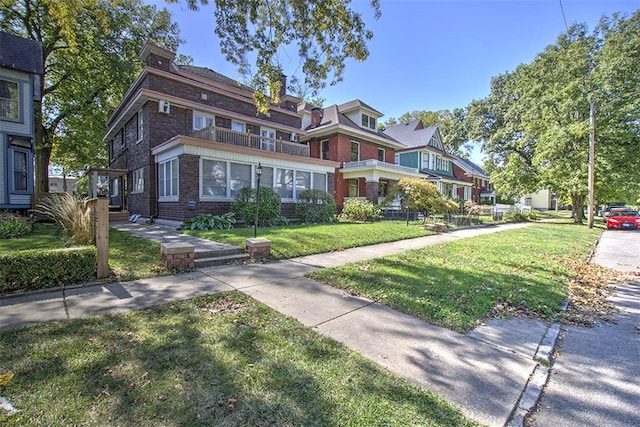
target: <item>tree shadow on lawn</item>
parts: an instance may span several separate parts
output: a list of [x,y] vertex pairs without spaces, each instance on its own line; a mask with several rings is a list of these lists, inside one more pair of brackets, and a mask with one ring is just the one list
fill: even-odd
[[[379,423],[386,418],[389,423],[409,423],[410,417],[419,414],[425,421],[445,425],[456,425],[448,420],[464,421],[459,412],[438,402],[436,398],[389,375],[375,365],[327,338],[238,293],[224,293],[139,311],[55,323],[0,333],[0,357],[2,368],[16,374],[5,394],[21,412],[9,417],[0,412],[0,423],[24,425],[333,425]],[[396,410],[401,401],[407,411]],[[388,406],[388,413],[379,413]]]

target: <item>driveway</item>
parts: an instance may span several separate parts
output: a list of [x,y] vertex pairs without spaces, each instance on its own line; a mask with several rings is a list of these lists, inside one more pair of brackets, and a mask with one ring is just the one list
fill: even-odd
[[[640,277],[633,275],[628,283],[616,284],[616,291],[611,300],[621,311],[615,317],[616,323],[604,323],[592,328],[573,326],[563,327],[558,346],[556,358],[537,413],[527,424],[533,426],[552,426],[556,427],[571,426],[640,426],[640,317]],[[592,262],[617,270],[633,274],[640,272],[640,231],[612,231],[603,232]]]

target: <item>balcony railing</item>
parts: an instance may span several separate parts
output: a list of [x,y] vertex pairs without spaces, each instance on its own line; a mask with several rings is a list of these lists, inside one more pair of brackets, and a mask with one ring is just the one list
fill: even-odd
[[297,156],[310,157],[309,146],[302,144],[292,142],[284,141],[280,139],[270,138],[249,133],[240,132],[218,127],[209,127],[193,132],[192,137],[210,141],[223,143],[261,150]]
[[418,173],[418,169],[399,165],[390,163],[383,162],[373,159],[366,160],[354,162],[348,162],[344,163],[342,167],[345,169],[355,168],[372,167],[377,167],[400,172],[409,173]]

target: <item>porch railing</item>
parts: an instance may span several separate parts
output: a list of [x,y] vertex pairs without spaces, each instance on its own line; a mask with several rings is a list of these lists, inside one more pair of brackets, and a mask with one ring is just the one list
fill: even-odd
[[239,146],[261,150],[297,156],[310,157],[309,145],[285,141],[279,139],[266,137],[249,133],[240,132],[218,127],[208,127],[203,129],[193,132],[192,137],[203,139],[208,141],[224,143]]

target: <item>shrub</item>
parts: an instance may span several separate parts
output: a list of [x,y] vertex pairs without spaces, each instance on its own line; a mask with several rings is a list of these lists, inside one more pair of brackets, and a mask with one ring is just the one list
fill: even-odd
[[336,207],[335,202],[332,196],[324,190],[316,189],[310,189],[302,191],[298,194],[298,198],[295,210],[297,218],[303,223],[321,223],[332,222],[334,218]]
[[349,199],[345,201],[342,212],[338,218],[341,221],[356,221],[361,222],[377,220],[381,217],[381,212],[380,207],[373,205],[372,201],[356,199]]
[[234,212],[229,212],[222,215],[204,214],[200,214],[183,222],[182,227],[184,229],[208,231],[217,229],[222,230],[228,230],[233,228],[236,221]]
[[95,278],[96,272],[96,250],[94,246],[49,250],[36,249],[12,252],[0,255],[0,293],[4,293],[19,290],[30,290],[43,289],[57,286],[84,282]]
[[503,218],[505,221],[512,222],[524,222],[528,221],[528,215],[527,215],[521,213],[517,213],[509,212],[504,214]]
[[6,239],[22,237],[30,234],[33,230],[33,223],[28,218],[15,214],[7,212],[0,212],[0,239]]
[[87,245],[92,243],[92,227],[90,206],[88,198],[79,199],[68,193],[58,193],[44,197],[41,202],[36,207],[35,212],[48,217],[59,225],[62,231],[67,237],[72,245]]
[[[272,189],[268,187],[260,186],[259,201],[258,226],[272,226],[280,214],[281,202],[280,196]],[[254,223],[256,204],[256,190],[249,187],[242,187],[236,196],[231,209],[242,216],[248,226]]]

